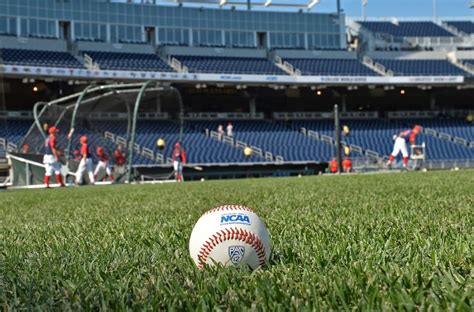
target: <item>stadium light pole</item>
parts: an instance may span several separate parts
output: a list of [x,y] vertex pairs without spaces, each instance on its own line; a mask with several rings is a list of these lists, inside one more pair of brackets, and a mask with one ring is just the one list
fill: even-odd
[[361,0],[362,8],[362,13],[363,21],[366,21],[366,7],[368,3],[368,0]]
[[342,173],[341,166],[341,150],[340,129],[340,122],[339,109],[337,104],[335,104],[334,107],[335,130],[336,155],[336,159],[337,163],[338,173]]
[[436,0],[434,0],[432,1],[433,9],[433,20],[436,21],[437,19],[437,4]]

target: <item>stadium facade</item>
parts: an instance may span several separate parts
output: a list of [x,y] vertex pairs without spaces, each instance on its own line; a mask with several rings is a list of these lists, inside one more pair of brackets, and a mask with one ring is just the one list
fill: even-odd
[[[340,11],[329,14],[315,13],[309,10],[277,11],[265,7],[261,10],[242,10],[227,6],[220,8],[190,6],[186,4],[134,3],[118,3],[111,1],[67,0],[0,0],[0,74],[1,84],[0,149],[18,150],[31,123],[33,103],[48,102],[84,90],[85,86],[149,81],[154,85],[175,86],[184,99],[186,126],[185,142],[191,145],[190,162],[199,165],[233,165],[292,164],[299,167],[294,172],[308,169],[304,165],[326,163],[334,154],[332,107],[339,103],[344,121],[352,127],[351,136],[343,142],[363,164],[381,163],[390,150],[392,133],[419,122],[427,129],[422,138],[428,145],[427,154],[435,167],[437,162],[463,161],[466,166],[472,166],[474,134],[471,126],[464,122],[472,111],[472,89],[474,85],[474,32],[472,19],[432,21],[390,19],[361,21],[347,17]],[[180,114],[172,97],[158,96],[144,105],[139,115],[142,121],[137,128],[136,165],[167,166],[170,150],[156,151],[155,142],[160,136],[172,143],[181,130],[174,120]],[[114,111],[113,105],[101,105],[91,118],[103,119],[102,126],[94,126],[102,140],[106,131],[112,148],[120,143],[127,132],[119,123],[126,119],[125,111]],[[233,138],[216,134],[217,125],[233,121],[237,131]],[[250,145],[255,153],[250,157],[243,156],[241,149]]]

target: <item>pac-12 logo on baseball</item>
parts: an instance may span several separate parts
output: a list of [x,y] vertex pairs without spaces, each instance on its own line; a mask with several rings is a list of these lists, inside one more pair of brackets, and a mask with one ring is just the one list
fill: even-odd
[[228,249],[228,254],[231,261],[234,265],[239,265],[242,260],[245,254],[245,247],[243,246],[230,246]]
[[250,219],[248,215],[242,214],[226,214],[221,216],[221,220],[220,223],[221,225],[236,224],[251,225]]

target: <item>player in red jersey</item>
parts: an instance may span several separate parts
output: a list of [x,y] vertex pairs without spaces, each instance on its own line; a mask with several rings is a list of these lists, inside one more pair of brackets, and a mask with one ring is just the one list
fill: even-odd
[[61,164],[59,158],[60,153],[57,147],[57,140],[56,135],[58,131],[57,127],[52,127],[48,129],[49,136],[45,141],[45,153],[43,158],[43,162],[45,165],[45,171],[44,182],[47,188],[51,187],[50,186],[50,178],[54,171],[56,178],[56,182],[60,184],[60,186],[65,186],[62,180],[61,171]]
[[398,154],[402,152],[403,162],[403,168],[407,168],[409,156],[407,147],[406,143],[407,139],[412,146],[416,143],[416,136],[421,132],[421,126],[416,125],[411,129],[405,130],[401,132],[397,135],[394,135],[393,139],[395,140],[394,147],[392,154],[391,154],[387,163],[388,166],[391,166]]
[[338,171],[338,164],[336,158],[334,158],[330,161],[329,165],[329,169],[330,173],[337,173]]
[[101,147],[97,147],[96,152],[97,156],[99,160],[94,172],[94,176],[97,181],[98,174],[101,169],[104,169],[106,173],[106,177],[108,177],[113,183],[114,179],[114,178],[112,174],[112,170],[110,165],[108,156],[105,153],[103,148]]
[[346,156],[342,162],[343,171],[346,173],[350,173],[352,170],[352,162],[348,156]]
[[88,144],[88,140],[87,136],[81,136],[80,138],[81,148],[80,147],[81,158],[78,169],[76,173],[76,185],[81,185],[83,180],[83,176],[86,170],[88,173],[89,179],[91,184],[94,184],[95,182],[93,171],[93,168],[92,155],[89,148]]
[[124,155],[123,154],[122,150],[122,146],[119,146],[114,152],[114,159],[115,165],[121,167],[125,165],[126,160]]
[[184,182],[183,173],[183,165],[186,164],[186,154],[183,148],[180,144],[179,142],[175,144],[175,147],[172,153],[172,157],[174,170],[175,174],[175,178],[177,182]]

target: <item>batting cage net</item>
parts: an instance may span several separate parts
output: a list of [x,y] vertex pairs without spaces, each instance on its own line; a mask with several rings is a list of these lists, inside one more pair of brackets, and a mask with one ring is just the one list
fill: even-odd
[[[134,166],[159,166],[168,163],[171,143],[180,142],[183,136],[183,105],[179,91],[172,87],[160,86],[153,82],[122,84],[97,86],[91,85],[83,91],[48,103],[41,102],[34,105],[34,122],[21,144],[29,146],[28,155],[34,157],[44,153],[46,140],[53,127],[57,129],[57,145],[60,151],[64,174],[68,177],[68,181],[73,181],[81,156],[81,138],[86,137],[94,165],[106,158],[113,174],[111,178],[107,172],[107,168],[94,169],[97,182],[105,179],[117,182],[129,182],[134,180]],[[156,143],[162,135],[167,137],[161,140],[170,144],[158,147]]]

